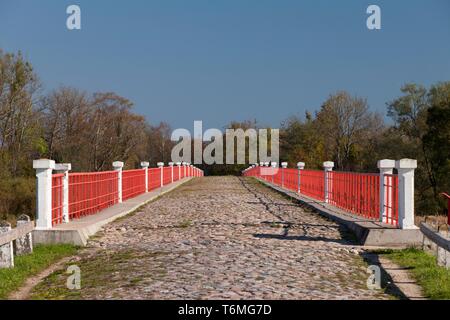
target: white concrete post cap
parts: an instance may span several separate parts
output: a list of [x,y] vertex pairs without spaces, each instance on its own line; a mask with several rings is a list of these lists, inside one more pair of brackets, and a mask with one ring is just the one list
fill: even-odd
[[396,163],[395,168],[398,169],[416,169],[417,167],[417,160],[411,159],[400,159],[402,160],[397,160]]
[[69,163],[65,163],[63,164],[55,164],[55,170],[58,171],[68,171],[72,170],[71,168],[71,164]]
[[277,167],[277,163],[276,162],[272,162],[271,164],[272,168],[276,168]]
[[283,168],[287,168],[288,164],[287,162],[282,162],[281,165]]
[[157,165],[159,167],[163,167],[164,165],[164,163],[162,162],[158,162]]
[[264,162],[260,162],[260,166],[264,166],[265,163]]
[[149,166],[149,162],[141,162],[141,167],[146,168],[150,167]]
[[181,162],[177,162],[176,164],[177,166],[181,166]]
[[265,166],[267,167],[271,164],[269,162],[265,162],[264,165]]
[[38,160],[33,160],[33,168],[36,169],[54,169],[55,167],[55,162],[54,160],[44,159],[40,159]]
[[387,159],[383,159],[378,161],[377,165],[379,169],[391,169],[395,168],[396,161],[395,160]]
[[118,161],[114,161],[116,162],[112,162],[114,163],[112,164],[114,168],[123,168],[124,166],[124,162]]
[[323,165],[324,168],[334,168],[334,162],[330,161],[326,161],[328,162],[324,162]]
[[299,162],[298,161],[297,166],[299,169],[304,169],[305,165],[305,163],[303,162]]
[[173,168],[174,164],[173,162],[169,162],[168,164],[171,168],[172,166]]

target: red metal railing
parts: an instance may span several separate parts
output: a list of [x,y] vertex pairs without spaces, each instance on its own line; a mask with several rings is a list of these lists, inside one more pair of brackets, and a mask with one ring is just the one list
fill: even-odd
[[180,167],[176,166],[174,167],[173,168],[173,172],[174,182],[179,180],[180,179],[179,172],[179,168]]
[[171,183],[172,181],[172,168],[170,167],[164,167],[163,170],[163,185],[167,185]]
[[159,168],[149,168],[148,171],[148,187],[149,191],[156,189],[160,187],[161,187],[161,169]]
[[52,226],[59,224],[63,222],[63,182],[64,174],[53,174],[52,177]]
[[282,169],[283,171],[283,178],[284,182],[283,184],[284,188],[297,192],[298,191],[299,183],[299,179],[298,181],[299,175],[299,170],[286,168],[287,169]]
[[69,174],[69,215],[70,219],[78,218],[96,213],[99,211],[118,203],[118,172],[114,171],[110,171],[106,172],[84,173],[75,173]]
[[333,205],[360,216],[371,219],[379,219],[380,210],[379,205],[380,201],[379,197],[380,189],[379,174],[366,174],[346,172],[338,172],[332,171],[327,173],[328,202]]
[[[118,180],[119,176],[118,171],[110,171],[106,172],[82,173],[70,173],[68,187],[68,203],[69,219],[73,219],[96,213],[119,202]],[[126,170],[122,171],[122,200],[125,201],[146,192],[145,169],[138,169],[136,170]],[[162,168],[148,168],[148,192],[161,187],[161,171],[163,174],[163,184],[168,186],[172,181],[172,169],[173,171],[173,181],[178,181],[185,177],[183,166],[180,171],[178,167],[166,167]],[[56,225],[63,222],[63,197],[64,199],[63,188],[64,174],[54,174],[52,177],[52,224]],[[186,177],[203,176],[203,172],[196,168],[188,167],[186,173]]]
[[282,184],[282,173],[281,169],[277,168],[275,168],[273,169],[272,182],[275,184],[281,186]]
[[123,201],[124,201],[137,196],[145,193],[145,169],[138,169],[136,170],[124,170],[122,173],[122,197]]
[[[281,169],[275,170],[265,167],[255,167],[244,172],[243,176],[256,177],[271,182],[293,191],[298,192],[300,186],[300,193],[307,196],[321,201],[325,201],[325,183],[327,184],[327,191],[328,203],[345,210],[353,214],[364,217],[369,219],[380,220],[380,175],[331,171],[327,173],[327,180],[325,181],[325,171],[313,170]],[[383,222],[398,226],[398,175],[385,175],[384,178],[385,201],[383,205],[386,216],[383,218]]]
[[314,170],[300,170],[300,193],[313,198],[319,200],[323,201],[325,199],[324,188],[324,181],[325,177],[324,175],[324,171]]
[[384,175],[385,204],[384,205],[386,217],[383,218],[383,222],[397,226],[398,226],[398,200],[399,202],[398,193],[398,175],[390,174]]

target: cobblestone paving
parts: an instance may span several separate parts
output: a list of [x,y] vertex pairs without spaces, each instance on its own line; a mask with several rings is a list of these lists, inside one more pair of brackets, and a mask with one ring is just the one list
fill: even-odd
[[138,212],[106,227],[73,262],[81,267],[82,291],[69,291],[64,288],[67,275],[62,272],[52,275],[34,289],[34,298],[115,299],[388,299],[389,295],[366,288],[367,267],[360,256],[358,246],[352,245],[351,238],[336,224],[308,211],[290,200],[251,179],[232,177],[206,177],[192,181],[151,203]]

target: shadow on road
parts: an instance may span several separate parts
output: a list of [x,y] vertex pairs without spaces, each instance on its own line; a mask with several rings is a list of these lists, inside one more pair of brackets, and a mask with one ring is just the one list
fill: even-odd
[[303,235],[299,236],[294,236],[278,234],[254,234],[253,236],[257,238],[264,239],[275,239],[279,240],[296,241],[316,241],[331,242],[343,244],[347,245],[351,244],[347,240],[343,239],[337,239],[322,237],[316,237]]

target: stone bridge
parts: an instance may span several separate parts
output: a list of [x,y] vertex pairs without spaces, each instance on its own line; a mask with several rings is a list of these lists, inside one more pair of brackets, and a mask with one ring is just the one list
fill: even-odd
[[82,290],[69,291],[65,286],[67,277],[64,269],[47,278],[34,288],[31,296],[36,298],[61,299],[243,299],[387,299],[391,297],[381,291],[368,289],[366,282],[368,278],[367,265],[360,254],[362,249],[353,242],[353,237],[338,224],[326,219],[251,178],[235,177],[203,177],[188,181],[174,190],[154,200],[133,213],[105,226],[67,265],[77,264],[81,270]]

